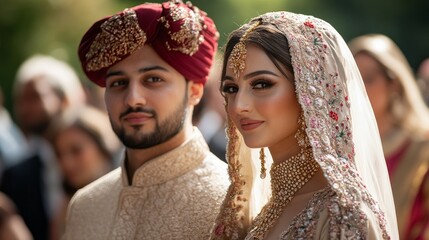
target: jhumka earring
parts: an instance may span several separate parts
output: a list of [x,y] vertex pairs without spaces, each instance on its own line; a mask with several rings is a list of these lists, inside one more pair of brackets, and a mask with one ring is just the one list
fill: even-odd
[[298,129],[295,135],[294,136],[297,141],[299,146],[302,148],[308,146],[309,146],[309,140],[307,135],[305,131],[305,121],[303,112],[302,111],[297,121],[298,125]]
[[264,148],[261,148],[260,151],[260,158],[259,156],[261,163],[261,169],[260,178],[263,179],[266,177],[265,159],[265,157]]

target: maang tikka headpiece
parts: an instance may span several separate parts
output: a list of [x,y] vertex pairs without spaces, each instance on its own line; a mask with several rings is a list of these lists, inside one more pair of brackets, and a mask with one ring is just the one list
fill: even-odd
[[260,26],[260,21],[257,21],[254,23],[248,28],[240,39],[238,43],[234,46],[232,51],[231,52],[230,60],[231,62],[231,67],[233,71],[236,76],[236,78],[238,78],[240,73],[244,71],[247,50],[246,49],[246,41],[250,32],[254,30],[259,24]]

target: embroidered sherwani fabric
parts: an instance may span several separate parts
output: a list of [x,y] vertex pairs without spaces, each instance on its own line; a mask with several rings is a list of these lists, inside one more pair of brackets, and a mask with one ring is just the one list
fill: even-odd
[[181,146],[161,156],[151,160],[139,168],[134,175],[132,185],[128,183],[126,173],[123,166],[115,170],[77,192],[70,203],[66,229],[63,239],[68,240],[77,239],[128,239],[207,239],[216,216],[229,184],[226,168],[226,164],[209,152],[207,145],[199,131],[195,129],[194,138]]

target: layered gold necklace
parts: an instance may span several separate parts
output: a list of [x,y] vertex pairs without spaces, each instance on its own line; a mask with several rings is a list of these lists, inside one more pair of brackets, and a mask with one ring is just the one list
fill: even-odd
[[251,236],[255,239],[263,239],[268,231],[273,227],[283,212],[284,208],[292,199],[298,190],[300,189],[312,178],[319,168],[318,163],[313,159],[311,146],[308,148],[302,148],[300,153],[277,165],[273,165],[270,171],[272,195],[271,199],[254,220],[251,229]]

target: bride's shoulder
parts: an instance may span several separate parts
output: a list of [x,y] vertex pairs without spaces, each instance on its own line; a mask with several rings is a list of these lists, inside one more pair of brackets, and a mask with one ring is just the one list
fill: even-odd
[[359,204],[349,204],[346,199],[342,199],[330,187],[315,194],[305,209],[296,217],[287,230],[281,235],[280,239],[295,239],[299,238],[308,239],[383,239],[382,232],[379,227],[379,219],[373,212],[368,204],[363,201]]

